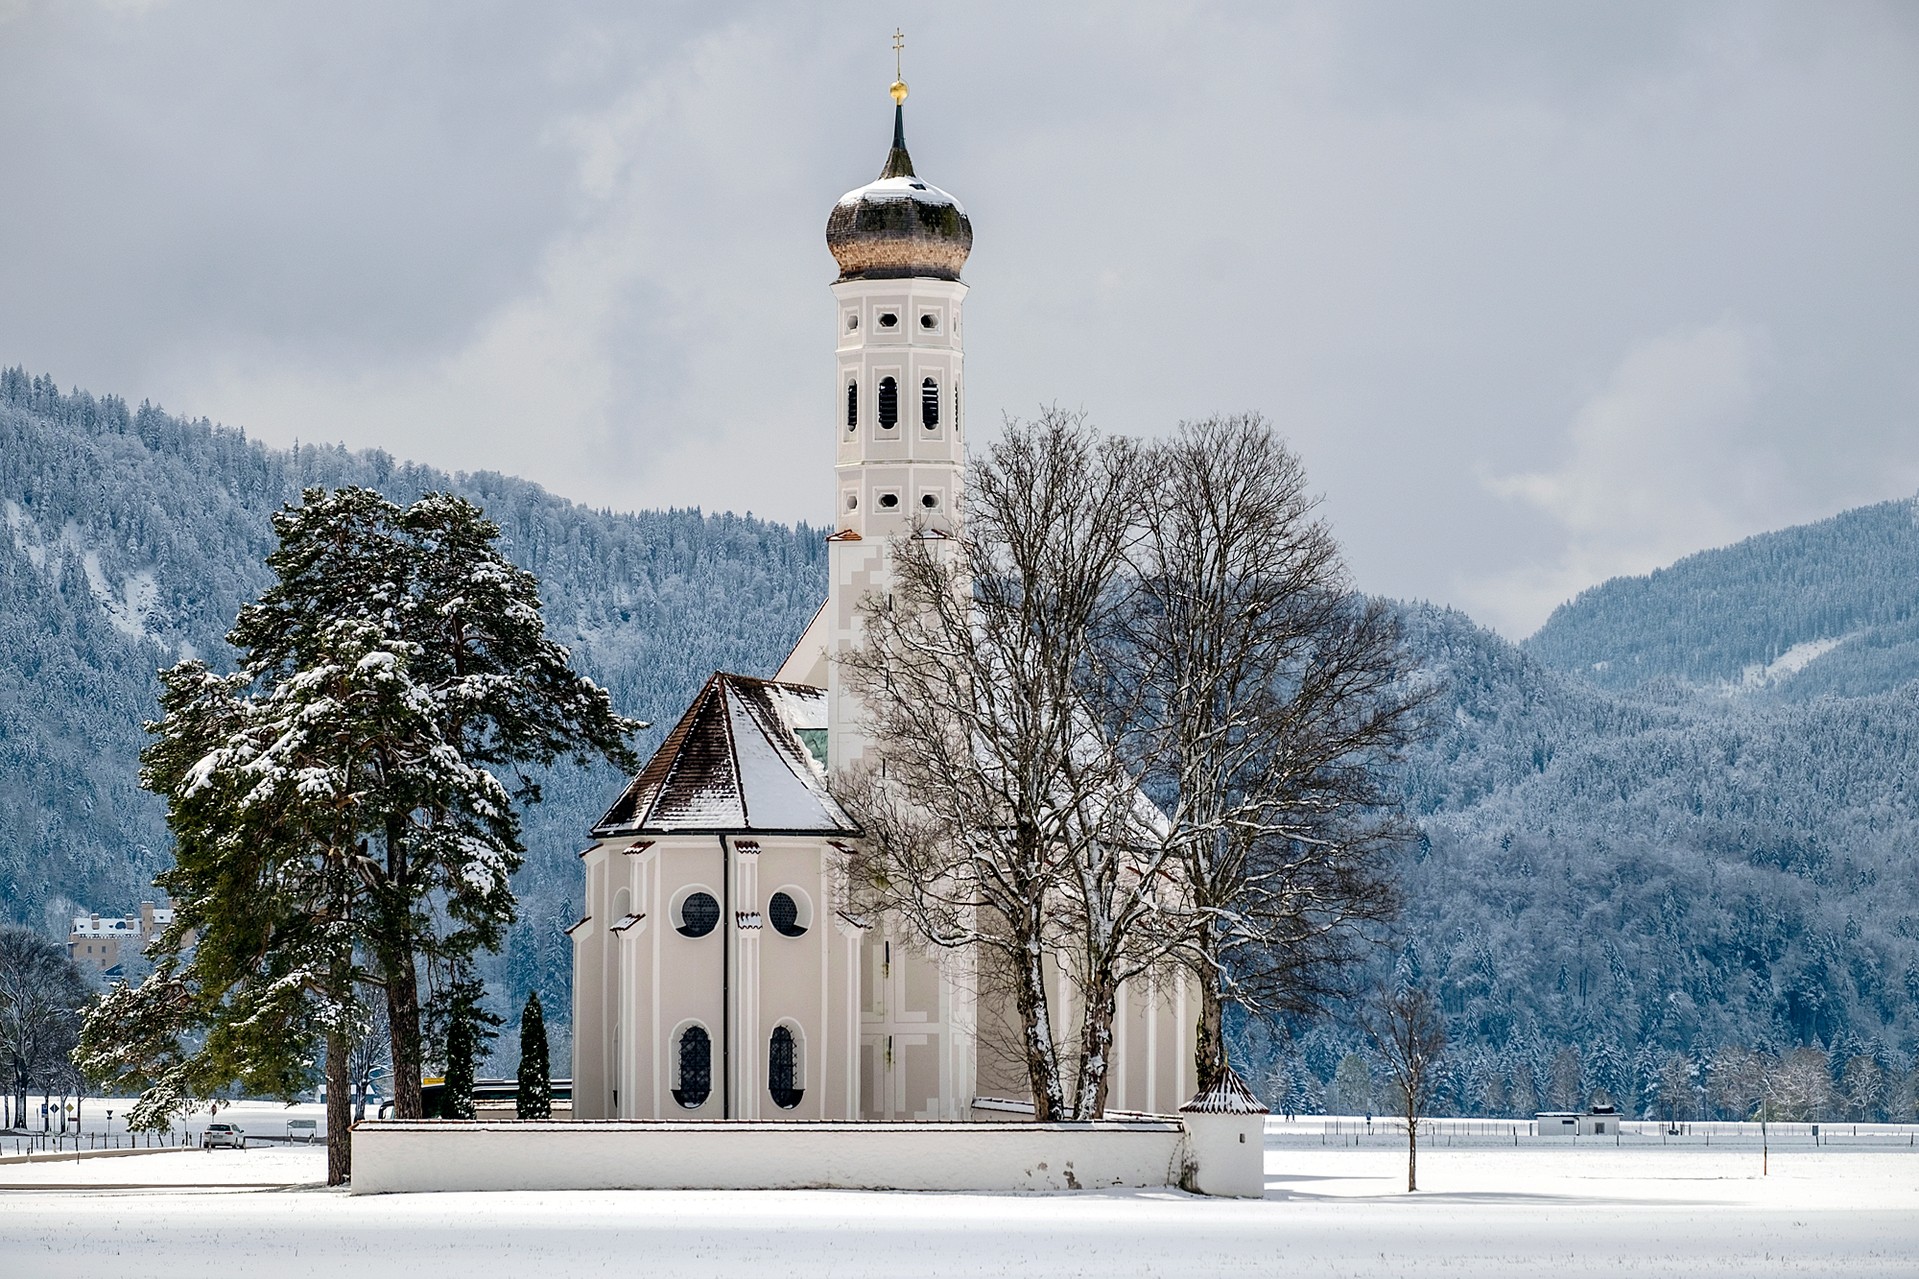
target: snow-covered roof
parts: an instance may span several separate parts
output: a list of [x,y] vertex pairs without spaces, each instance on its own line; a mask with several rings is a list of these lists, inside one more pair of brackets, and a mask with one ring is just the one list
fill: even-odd
[[1269,1109],[1239,1077],[1229,1064],[1214,1085],[1201,1093],[1179,1108],[1181,1113],[1238,1114],[1269,1114]]
[[658,750],[592,832],[596,837],[675,833],[779,833],[858,834],[856,825],[827,791],[825,772],[801,734],[826,729],[826,702],[824,690],[717,672],[706,684]]

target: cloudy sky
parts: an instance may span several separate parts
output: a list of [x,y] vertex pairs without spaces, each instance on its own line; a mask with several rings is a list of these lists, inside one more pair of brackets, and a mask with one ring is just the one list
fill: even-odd
[[830,515],[833,317],[822,225],[836,196],[876,175],[890,131],[891,29],[907,29],[908,135],[920,173],[964,200],[976,226],[968,320],[968,409],[974,430],[1056,401],[1117,430],[1151,435],[1188,416],[1257,409],[1301,449],[1363,588],[1449,602],[1518,637],[1579,588],[1751,533],[1919,490],[1919,6],[1897,3],[1368,3],[422,4],[0,0],[0,362],[242,427],[271,442],[343,440],[455,469],[499,468],[597,506],[693,505],[822,522]]

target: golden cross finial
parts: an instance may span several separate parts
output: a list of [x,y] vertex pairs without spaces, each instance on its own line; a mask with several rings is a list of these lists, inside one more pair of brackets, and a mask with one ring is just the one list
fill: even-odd
[[902,104],[908,93],[908,88],[903,79],[902,68],[902,54],[905,42],[904,32],[897,27],[892,38],[892,47],[896,57],[896,78],[889,91],[896,104]]

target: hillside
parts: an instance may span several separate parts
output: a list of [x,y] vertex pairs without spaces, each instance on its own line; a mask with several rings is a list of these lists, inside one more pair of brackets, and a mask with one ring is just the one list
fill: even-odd
[[[1432,736],[1402,763],[1397,784],[1422,833],[1403,867],[1407,906],[1392,958],[1440,987],[1454,1044],[1444,1105],[1462,1113],[1517,1113],[1546,1100],[1555,1064],[1575,1053],[1587,1084],[1642,1105],[1667,1054],[1702,1055],[1725,1043],[1832,1046],[1839,1061],[1863,1053],[1901,1074],[1919,1043],[1919,875],[1919,635],[1919,525],[1911,503],[1887,503],[1689,558],[1651,577],[1607,582],[1564,607],[1526,645],[1516,647],[1451,610],[1406,606],[1407,639],[1441,689]],[[188,653],[228,660],[221,637],[239,606],[264,586],[269,513],[311,484],[369,484],[402,501],[439,487],[472,496],[504,527],[507,552],[541,578],[549,625],[625,713],[669,725],[712,669],[766,672],[783,656],[826,588],[819,531],[686,510],[620,516],[581,508],[516,479],[442,472],[330,447],[271,450],[231,430],[56,388],[13,370],[0,377],[0,915],[57,929],[74,908],[127,909],[168,854],[160,805],[135,785],[142,720],[154,713],[155,669]],[[547,802],[526,821],[530,855],[518,883],[524,916],[487,972],[499,1012],[540,988],[564,1060],[569,948],[561,930],[578,912],[577,848],[622,780],[600,770],[547,778]],[[1349,1026],[1295,1025],[1295,1052],[1322,1090],[1355,1042]],[[1248,1032],[1238,1050],[1256,1076],[1271,1066],[1264,1039]],[[1801,664],[1807,644],[1845,640]]]
[[1524,648],[1554,669],[1581,674],[1602,687],[1627,691],[1660,679],[1728,693],[1771,693],[1801,699],[1824,693],[1858,696],[1883,691],[1919,677],[1919,499],[1858,508],[1819,522],[1759,535],[1732,546],[1695,554],[1645,576],[1610,579],[1558,608]]
[[[473,498],[503,527],[505,552],[540,578],[549,630],[574,649],[577,666],[607,688],[620,712],[668,726],[712,670],[771,671],[824,596],[825,550],[818,531],[690,510],[615,515],[564,502],[532,484],[492,474],[456,475],[332,447],[266,448],[238,431],[82,393],[62,395],[49,380],[0,372],[0,623],[0,916],[61,930],[73,909],[130,910],[168,855],[162,805],[136,787],[143,721],[156,713],[157,668],[194,653],[219,666],[232,660],[222,638],[240,605],[265,586],[270,513],[311,485],[368,484],[403,502],[436,488]],[[549,1009],[567,1009],[569,948],[559,930],[577,917],[577,853],[589,826],[625,781],[605,771],[570,771],[546,779],[547,802],[526,818],[529,857],[518,881],[523,916],[493,974],[502,1003],[513,1008],[537,985]]]

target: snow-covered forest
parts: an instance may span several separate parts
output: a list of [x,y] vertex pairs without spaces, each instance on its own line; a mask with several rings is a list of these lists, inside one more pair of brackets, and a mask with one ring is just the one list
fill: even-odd
[[[1423,833],[1404,866],[1405,917],[1387,957],[1439,989],[1452,1041],[1440,1107],[1459,1113],[1514,1113],[1602,1090],[1633,1109],[1660,1105],[1661,1083],[1688,1071],[1703,1108],[1712,1058],[1728,1046],[1825,1049],[1839,1085],[1853,1061],[1871,1061],[1888,1081],[1909,1074],[1919,995],[1919,794],[1919,523],[1911,503],[1887,503],[1693,557],[1649,578],[1608,582],[1560,609],[1534,639],[1516,647],[1448,609],[1406,606],[1409,641],[1442,685],[1434,737],[1403,764],[1400,784]],[[766,674],[785,653],[825,592],[822,531],[694,510],[618,515],[585,509],[498,474],[456,476],[330,446],[268,449],[232,430],[74,392],[12,370],[0,380],[0,808],[0,914],[61,935],[71,912],[130,910],[167,854],[161,804],[136,786],[142,721],[157,714],[155,669],[194,652],[222,665],[226,628],[267,581],[268,515],[307,485],[367,484],[402,502],[444,487],[479,502],[503,527],[505,551],[542,580],[549,627],[625,714],[668,725],[714,668]],[[569,925],[578,910],[577,848],[621,781],[601,772],[568,772],[546,781],[547,802],[528,817],[520,922],[487,972],[495,1011],[512,1015],[537,988],[564,1060]],[[1290,1043],[1242,1026],[1236,1040],[1243,1067],[1307,1108],[1327,1103],[1359,1039],[1338,1021],[1296,1026]],[[1896,1105],[1889,1086],[1871,1106]]]

